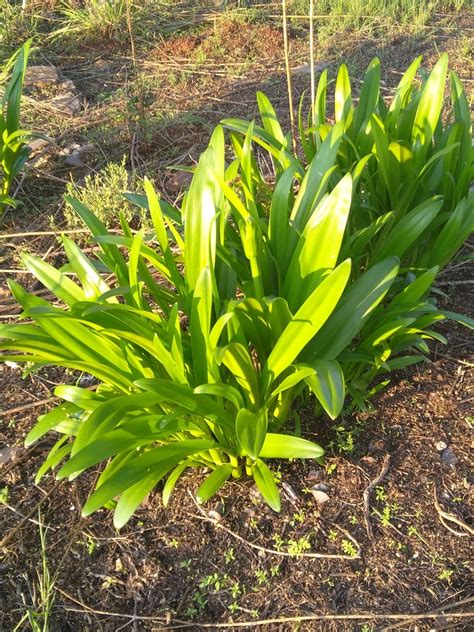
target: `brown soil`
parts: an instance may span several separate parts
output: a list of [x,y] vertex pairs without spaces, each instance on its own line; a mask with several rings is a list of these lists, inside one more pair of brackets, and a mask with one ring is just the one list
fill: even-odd
[[[0,630],[12,631],[28,605],[38,604],[38,571],[42,574],[37,511],[46,528],[48,568],[56,583],[51,630],[56,631],[91,631],[189,629],[219,629],[219,623],[250,630],[258,620],[273,619],[263,630],[471,630],[474,622],[470,541],[472,524],[470,463],[472,459],[472,374],[473,342],[462,327],[448,322],[439,327],[449,340],[448,347],[434,346],[430,362],[394,376],[391,385],[376,398],[370,411],[346,416],[334,423],[314,419],[310,410],[301,410],[304,433],[329,447],[324,469],[313,463],[282,464],[283,508],[279,516],[263,505],[251,484],[245,480],[229,483],[218,500],[200,510],[191,498],[200,483],[198,474],[182,480],[168,510],[162,509],[159,488],[120,533],[113,530],[110,513],[104,510],[84,520],[79,513],[95,479],[93,474],[58,485],[50,475],[34,486],[34,476],[52,443],[50,437],[25,450],[23,440],[38,414],[48,410],[53,385],[68,377],[48,368],[23,380],[19,369],[0,365],[1,418],[0,445],[5,505],[0,505],[3,558],[0,563]],[[195,74],[178,86],[163,81],[149,110],[158,117],[166,101],[185,116],[199,113],[199,120],[177,118],[158,130],[146,152],[139,147],[141,159],[167,193],[165,167],[182,154],[190,162],[206,143],[210,127],[225,115],[250,116],[255,112],[255,88],[266,90],[284,120],[287,111],[286,88],[281,68],[281,34],[272,26],[229,22],[199,34],[175,36],[146,58],[150,61],[196,62],[198,52],[207,56],[210,64],[254,58],[264,63],[249,68],[239,77]],[[433,37],[382,44],[373,41],[345,48],[345,58],[361,69],[375,53],[383,57],[387,89],[399,80],[399,70],[422,51],[431,62],[440,50],[453,50],[452,63],[465,78],[471,71],[463,60],[461,35]],[[48,229],[48,212],[61,219],[59,200],[63,185],[37,173],[25,179],[25,209],[7,218],[9,231]],[[439,279],[449,309],[473,315],[472,265],[453,266]],[[81,122],[91,122],[99,130],[104,109],[97,99],[105,72],[81,76],[77,69],[70,74],[82,90],[88,90],[89,109],[65,131],[66,139],[83,141]],[[24,247],[53,257],[58,248],[53,237],[14,238],[0,242],[2,267],[17,267],[17,252]],[[126,124],[120,123],[109,148],[120,158],[130,140]],[[380,474],[385,463],[389,469],[370,495],[369,530],[364,509],[364,491]],[[52,204],[41,213],[34,209],[35,200],[55,186]],[[65,181],[71,176],[55,157],[44,169]],[[12,313],[3,273],[0,288],[0,314]],[[110,58],[109,85],[122,81],[121,61]],[[318,484],[327,495],[329,500],[319,506],[310,488]],[[295,94],[308,87],[308,76],[296,75]],[[292,43],[297,66],[303,45],[296,41]],[[271,72],[263,66],[277,59],[277,70]],[[66,122],[52,123],[54,129],[66,130]],[[406,619],[390,619],[389,614],[406,615]],[[439,450],[441,441],[448,447],[448,453]],[[110,140],[98,145],[108,150]],[[416,618],[435,611],[436,616]]]

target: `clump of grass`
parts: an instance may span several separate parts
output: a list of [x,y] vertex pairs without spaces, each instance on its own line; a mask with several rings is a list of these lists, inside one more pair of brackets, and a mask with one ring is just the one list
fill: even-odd
[[[127,8],[125,0],[90,0],[82,6],[76,6],[66,1],[60,10],[60,26],[52,34],[53,39],[78,39],[82,41],[97,42],[104,39],[120,40],[129,38],[127,27]],[[134,4],[130,9],[134,10]]]
[[[427,25],[436,12],[449,11],[459,11],[471,3],[465,0],[382,0],[319,0],[316,10],[315,25],[321,45],[327,38],[343,32],[360,33],[370,36],[386,34],[402,28],[411,32],[415,32]],[[296,17],[290,18],[296,28],[305,26],[299,17],[307,16],[309,12],[309,0],[289,0],[288,5],[289,14]]]
[[[123,195],[126,191],[135,191],[137,187],[137,179],[127,171],[124,157],[120,163],[109,162],[103,170],[97,173],[86,176],[83,187],[72,182],[67,185],[67,194],[76,198],[83,204],[94,209],[99,220],[105,225],[109,227],[118,225],[121,212],[129,223],[136,216],[137,210]],[[82,224],[76,213],[74,213],[70,206],[66,205],[64,212],[67,223],[72,229]]]

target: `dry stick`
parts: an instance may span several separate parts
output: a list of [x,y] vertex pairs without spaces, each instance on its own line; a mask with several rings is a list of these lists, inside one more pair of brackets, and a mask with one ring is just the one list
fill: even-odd
[[297,558],[330,559],[346,559],[351,560],[360,559],[361,555],[361,546],[351,534],[338,525],[333,525],[350,538],[353,543],[357,546],[358,550],[356,555],[338,554],[312,553],[302,553],[296,554],[269,548],[250,542],[238,534],[226,527],[218,521],[209,517],[197,503],[193,496],[188,490],[189,495],[199,511],[203,519],[212,524],[217,528],[223,530],[234,538],[250,547],[263,552],[283,557]]
[[315,72],[314,49],[314,0],[310,0],[309,11],[309,22],[310,20],[309,29],[310,51],[310,64],[311,86],[311,102],[310,106],[311,110],[311,119],[312,127],[314,128],[316,123],[315,114]]
[[376,486],[380,484],[387,472],[390,464],[390,455],[386,453],[380,474],[373,480],[371,481],[369,485],[365,490],[363,494],[364,506],[364,517],[368,536],[371,540],[374,538],[372,526],[370,522],[370,494]]
[[[307,615],[266,619],[257,621],[249,621],[225,623],[205,623],[187,622],[175,619],[177,625],[167,625],[166,630],[190,627],[196,629],[196,627],[217,629],[222,628],[250,628],[263,625],[322,620],[328,621],[341,620],[362,620],[366,619],[381,620],[387,619],[391,620],[412,621],[438,617],[445,614],[446,610],[471,603],[474,599],[473,597],[445,606],[441,609],[434,610],[426,613],[412,614],[385,614],[368,612],[353,614],[333,614]],[[117,613],[115,612],[95,609],[70,595],[58,586],[56,590],[68,599],[82,608],[75,608],[65,607],[65,611],[82,613],[84,614],[88,612],[93,614],[126,619],[133,621],[146,621],[166,623],[169,618],[155,616]],[[465,618],[474,616],[474,612],[454,612],[444,615],[453,618]]]
[[284,41],[284,45],[285,65],[287,81],[289,108],[290,123],[291,129],[293,148],[295,155],[297,150],[296,143],[295,125],[293,103],[293,96],[291,74],[289,59],[289,47],[288,40],[287,21],[286,0],[282,0],[283,35]]
[[9,540],[19,531],[26,522],[30,520],[32,516],[36,513],[39,508],[52,494],[59,486],[61,483],[61,481],[56,481],[56,483],[43,497],[27,515],[20,521],[18,525],[11,530],[0,542],[0,549],[4,547]]
[[0,411],[0,417],[25,411],[39,406],[44,405],[51,403],[59,398],[55,397],[51,397],[51,398],[39,400],[37,401],[13,408]]
[[[447,512],[442,509],[438,501],[436,485],[434,485],[433,490],[434,500],[434,504],[437,511],[440,517],[455,524],[456,524],[468,532],[469,534],[474,535],[474,529],[467,524],[463,521],[454,515]],[[468,535],[466,534],[461,534],[457,533],[457,535]]]

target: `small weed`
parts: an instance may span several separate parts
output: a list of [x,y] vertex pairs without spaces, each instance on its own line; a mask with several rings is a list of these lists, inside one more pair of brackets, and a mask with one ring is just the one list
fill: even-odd
[[94,553],[98,548],[98,543],[96,539],[90,535],[89,534],[85,534],[86,543],[85,543],[89,556],[92,556]]
[[349,556],[354,557],[357,555],[357,549],[354,544],[354,543],[347,539],[343,539],[341,543],[341,548],[343,552],[347,555],[351,555]]
[[242,589],[239,583],[240,582],[235,581],[230,587],[230,592],[232,596],[234,599],[239,596],[242,592]]
[[450,569],[444,569],[439,573],[438,578],[441,581],[446,581],[451,584],[451,580],[454,573],[454,570]]
[[375,494],[377,502],[378,501],[385,501],[387,498],[387,494],[384,488],[380,486],[377,486],[375,490]]
[[257,579],[257,583],[260,587],[261,586],[268,583],[268,573],[266,570],[260,569],[255,570],[255,575]]
[[284,545],[284,541],[282,537],[278,534],[275,534],[273,537],[274,547],[276,551],[281,552],[283,549]]
[[280,573],[280,566],[278,565],[273,565],[270,569],[270,575],[273,577],[275,577],[279,575]]
[[305,513],[303,509],[302,511],[294,513],[291,522],[290,520],[290,524],[293,528],[296,524],[296,523],[303,524],[305,520]]
[[10,497],[10,492],[9,487],[5,486],[0,489],[0,505],[4,505],[9,503]]
[[[83,188],[71,183],[67,184],[67,194],[77,199],[95,213],[98,219],[108,227],[118,225],[120,213],[123,213],[128,222],[139,213],[138,209],[125,199],[123,194],[127,191],[135,191],[138,186],[136,177],[129,174],[126,169],[124,156],[121,163],[109,163],[101,172],[86,176]],[[71,229],[79,226],[81,221],[78,216],[67,204],[64,210],[66,220]],[[143,212],[140,218],[145,219]]]
[[309,536],[305,536],[295,540],[289,540],[287,548],[289,554],[296,556],[300,555],[307,550],[311,549],[311,545],[309,541]]
[[38,512],[38,519],[41,555],[41,568],[36,570],[37,576],[37,582],[35,581],[30,591],[33,596],[33,605],[25,605],[27,610],[13,631],[15,632],[25,629],[27,622],[33,632],[48,632],[50,629],[50,619],[55,597],[54,591],[55,587],[54,577],[52,578],[49,570],[47,556],[47,546],[45,532],[40,512]]
[[234,550],[231,546],[225,553],[224,555],[225,563],[228,564],[232,561],[235,560],[235,555]]
[[190,569],[192,564],[192,559],[190,558],[182,560],[181,560],[179,564],[179,567],[185,569]]
[[338,533],[337,530],[333,529],[331,529],[328,534],[328,539],[333,542],[335,542],[336,541],[338,537]]
[[234,601],[228,605],[228,610],[233,614],[235,614],[240,608],[237,602],[235,601]]

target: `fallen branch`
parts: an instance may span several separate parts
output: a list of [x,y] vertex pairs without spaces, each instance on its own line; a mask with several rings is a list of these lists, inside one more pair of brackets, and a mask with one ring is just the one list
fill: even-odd
[[269,548],[256,544],[247,540],[242,536],[236,533],[225,526],[219,521],[208,516],[197,503],[191,493],[188,492],[200,513],[202,518],[216,527],[216,528],[221,529],[239,541],[248,546],[262,552],[283,557],[298,558],[328,559],[347,560],[353,560],[360,559],[361,555],[361,546],[351,534],[343,528],[336,524],[334,526],[347,536],[357,547],[357,552],[355,555],[341,554],[315,553],[305,553],[303,552],[296,554]]
[[[433,489],[434,501],[434,505],[439,516],[440,520],[447,529],[459,536],[465,537],[469,534],[474,535],[474,529],[466,523],[459,518],[454,515],[443,510],[440,505],[438,500],[436,486],[434,486]],[[445,524],[444,520],[451,522],[459,526],[468,533],[460,533],[455,531]]]
[[370,495],[374,488],[380,484],[386,475],[389,468],[390,462],[390,455],[386,453],[380,474],[373,480],[370,483],[363,493],[364,507],[364,517],[368,536],[371,540],[374,538],[372,526],[370,522]]
[[[436,618],[442,615],[452,618],[468,618],[474,616],[474,612],[461,612],[445,613],[450,609],[474,602],[474,596],[461,601],[430,612],[414,614],[402,614],[394,613],[387,614],[368,612],[349,614],[318,614],[264,619],[257,621],[244,621],[224,623],[205,623],[187,622],[175,618],[176,625],[167,625],[166,630],[188,628],[201,629],[210,628],[214,629],[225,628],[243,628],[250,629],[254,627],[271,624],[296,623],[307,621],[365,620],[388,620],[411,621]],[[159,622],[167,624],[171,623],[169,617],[165,617],[130,614],[125,614],[92,608],[69,594],[57,586],[56,590],[69,600],[81,607],[79,608],[63,607],[66,611],[99,615],[125,619],[132,621],[142,621]]]

